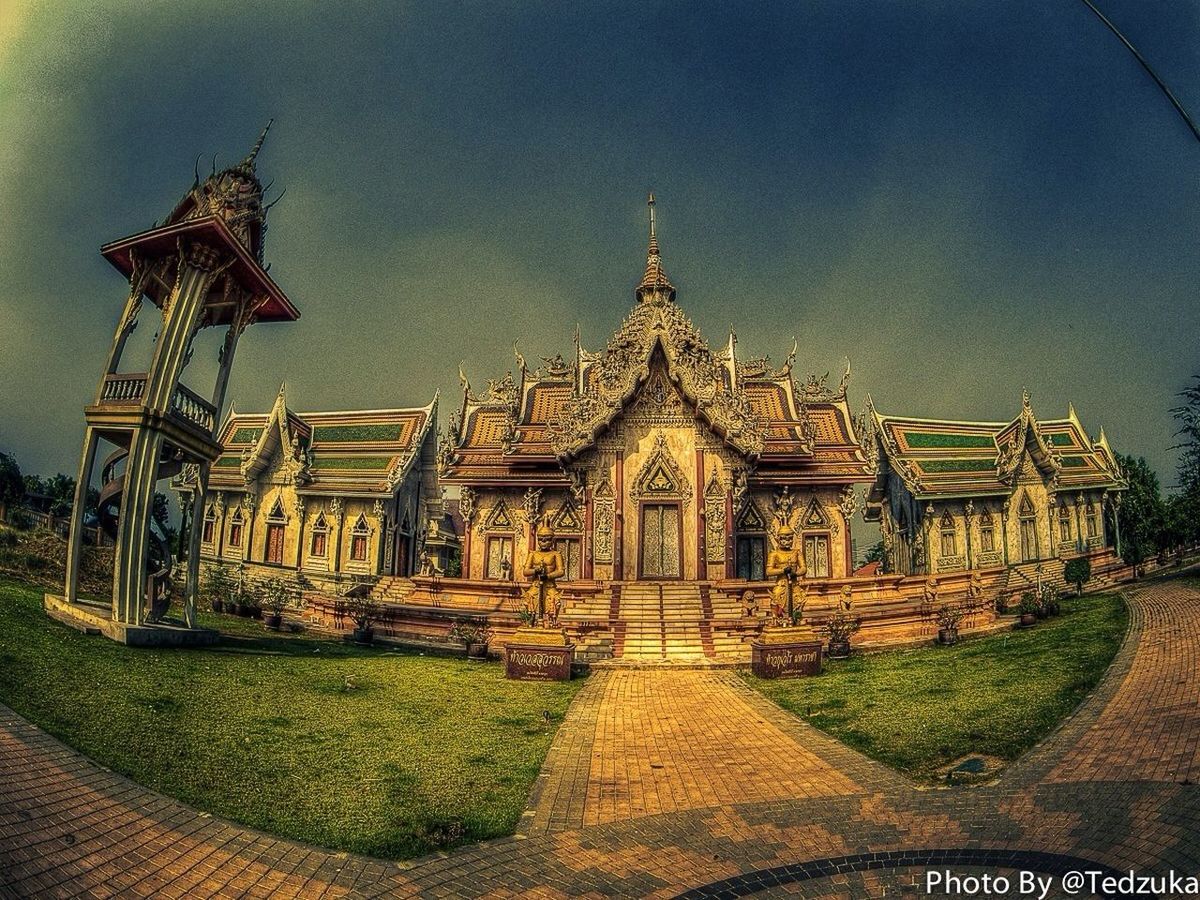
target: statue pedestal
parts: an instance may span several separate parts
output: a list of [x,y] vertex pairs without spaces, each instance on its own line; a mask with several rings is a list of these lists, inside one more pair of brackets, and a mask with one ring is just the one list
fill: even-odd
[[570,679],[574,645],[568,642],[562,631],[548,628],[524,627],[517,630],[512,640],[505,645],[505,678],[517,680],[532,680],[545,681]]
[[783,627],[767,626],[757,640],[752,642],[752,672],[759,678],[793,678],[819,674],[822,666],[822,643],[810,627],[802,624],[794,627]]

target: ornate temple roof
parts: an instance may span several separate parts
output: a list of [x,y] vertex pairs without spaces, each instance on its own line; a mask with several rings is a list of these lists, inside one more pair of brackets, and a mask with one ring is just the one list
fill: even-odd
[[[264,203],[269,184],[264,188],[257,176],[256,161],[271,125],[269,121],[247,156],[234,165],[217,172],[215,161],[211,174],[202,181],[197,170],[193,184],[162,223],[149,230],[103,245],[101,254],[126,277],[132,277],[139,268],[139,261],[149,257],[174,256],[184,239],[194,239],[232,250],[230,276],[257,300],[253,313],[254,322],[293,321],[300,317],[299,311],[267,272],[268,266],[264,266],[264,246],[268,212],[273,203]],[[206,325],[228,324],[235,304],[224,296],[210,299],[206,306]],[[161,308],[171,287],[155,274],[142,280],[143,292]]]
[[1097,439],[1090,439],[1072,405],[1064,419],[1042,420],[1035,417],[1028,392],[1024,392],[1019,415],[1007,422],[963,422],[880,415],[869,402],[862,431],[863,449],[879,476],[871,499],[882,496],[884,474],[889,470],[896,472],[913,495],[921,499],[940,497],[1009,495],[1024,465],[1031,465],[1059,491],[1102,488],[1122,491],[1127,485],[1102,428]]
[[213,465],[210,476],[210,490],[241,490],[273,466],[279,466],[302,494],[336,494],[341,496],[391,493],[401,484],[420,456],[420,449],[436,419],[437,395],[427,407],[360,411],[293,412],[287,405],[283,387],[270,412],[249,414],[231,411],[218,433],[223,452]]
[[649,240],[645,272],[635,289],[636,303],[602,351],[584,350],[576,331],[574,359],[544,358],[533,368],[516,349],[517,371],[488,381],[485,391],[476,392],[460,369],[463,401],[440,445],[439,472],[447,482],[472,483],[519,479],[530,482],[565,482],[564,466],[591,448],[649,382],[654,371],[663,371],[697,418],[751,465],[767,468],[820,464],[822,474],[845,480],[867,480],[868,476],[846,401],[849,368],[835,389],[815,376],[798,385],[793,378],[796,344],[782,368],[775,369],[767,358],[739,360],[732,331],[726,346],[714,351],[675,301],[677,292],[665,273],[653,218],[654,202],[651,194]]

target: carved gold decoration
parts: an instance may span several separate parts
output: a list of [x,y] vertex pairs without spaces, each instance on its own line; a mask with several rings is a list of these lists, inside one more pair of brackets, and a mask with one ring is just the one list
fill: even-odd
[[608,426],[643,385],[651,378],[651,361],[656,348],[661,348],[671,381],[696,408],[698,414],[724,436],[725,440],[742,454],[753,457],[761,453],[766,433],[765,426],[755,417],[743,393],[726,391],[723,367],[681,309],[673,302],[643,303],[634,308],[591,367],[597,373],[588,390],[574,397],[550,429],[552,448],[561,459],[575,457],[592,445],[598,433]]

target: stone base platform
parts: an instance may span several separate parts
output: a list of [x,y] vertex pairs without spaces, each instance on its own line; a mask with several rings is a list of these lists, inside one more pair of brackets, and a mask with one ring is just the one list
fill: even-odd
[[97,604],[80,602],[70,603],[63,596],[46,593],[44,597],[44,608],[49,616],[66,625],[88,634],[100,634],[119,643],[137,647],[200,647],[214,645],[220,638],[219,632],[211,629],[192,629],[179,624],[164,623],[140,625],[136,626],[112,621],[108,607]]

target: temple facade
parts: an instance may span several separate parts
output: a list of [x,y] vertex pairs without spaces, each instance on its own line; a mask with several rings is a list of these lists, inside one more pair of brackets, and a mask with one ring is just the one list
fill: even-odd
[[863,449],[876,478],[868,493],[867,516],[880,522],[885,552],[884,570],[906,574],[933,574],[992,567],[1031,568],[1048,573],[1061,569],[1062,560],[1077,556],[1103,554],[1109,547],[1119,554],[1115,507],[1127,485],[1103,430],[1092,440],[1071,406],[1065,419],[1037,419],[1028,393],[1024,393],[1018,415],[1007,422],[945,421],[881,415],[870,404],[863,425]]
[[458,510],[463,521],[462,575],[473,580],[503,582],[518,578],[533,547],[533,522],[549,521],[570,581],[761,581],[772,532],[785,522],[793,526],[804,549],[811,578],[847,577],[853,567],[850,523],[858,505],[854,485],[871,479],[847,403],[849,368],[836,386],[814,377],[798,382],[793,375],[796,347],[778,369],[766,358],[740,358],[735,334],[714,350],[688,319],[665,272],[654,228],[651,202],[651,230],[645,272],[635,291],[635,305],[603,350],[587,351],[576,333],[574,358],[551,357],[532,367],[518,351],[515,368],[476,392],[462,372],[462,402],[439,446],[438,471],[442,484],[458,491]]
[[[207,564],[243,565],[250,576],[282,575],[314,587],[332,587],[352,577],[403,576],[444,567],[457,548],[457,539],[446,517],[435,469],[437,397],[426,408],[300,413],[289,410],[283,388],[269,413],[248,414],[231,411],[218,433],[222,452],[213,464],[200,526],[201,559]],[[186,481],[176,486],[186,492]]]

